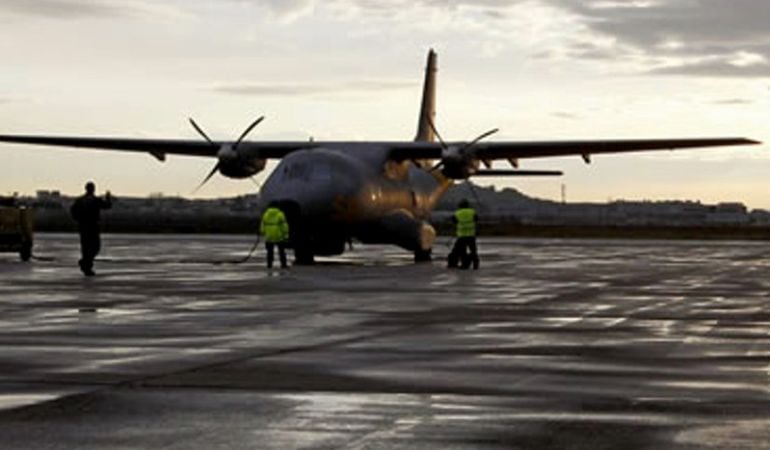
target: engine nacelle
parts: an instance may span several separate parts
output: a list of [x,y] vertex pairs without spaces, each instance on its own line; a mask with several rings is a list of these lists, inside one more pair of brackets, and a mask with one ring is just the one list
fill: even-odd
[[470,155],[458,148],[450,147],[445,150],[442,154],[441,166],[443,175],[451,179],[466,179],[478,170],[479,166],[479,161]]
[[357,237],[364,243],[380,243],[397,245],[409,251],[426,251],[431,249],[436,237],[435,229],[428,223],[414,218],[407,211],[399,211],[387,215],[372,223],[367,224],[360,232]]
[[266,163],[266,159],[244,155],[239,152],[228,145],[223,145],[220,149],[217,154],[219,160],[218,165],[219,172],[226,177],[238,179],[247,178],[252,176],[264,170]]
[[247,178],[252,176],[264,170],[266,163],[265,159],[254,158],[246,159],[240,158],[236,160],[220,160],[219,167],[219,172],[226,177],[238,179]]

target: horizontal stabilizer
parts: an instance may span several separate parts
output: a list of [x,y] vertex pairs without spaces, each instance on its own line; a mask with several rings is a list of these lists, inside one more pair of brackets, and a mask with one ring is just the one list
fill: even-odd
[[504,176],[562,176],[564,172],[560,171],[536,170],[479,170],[472,174],[472,176],[485,176],[489,177]]

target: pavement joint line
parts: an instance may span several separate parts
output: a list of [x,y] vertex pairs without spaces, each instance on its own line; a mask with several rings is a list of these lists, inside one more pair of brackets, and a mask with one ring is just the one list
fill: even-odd
[[[0,384],[28,384],[40,386],[80,386],[91,389],[66,395],[30,405],[25,405],[15,409],[33,408],[37,406],[54,403],[66,398],[90,395],[110,390],[125,388],[137,389],[154,388],[150,385],[145,385],[153,380],[162,379],[167,377],[219,367],[250,360],[306,351],[316,350],[359,342],[368,339],[375,339],[399,333],[422,326],[427,324],[417,324],[406,327],[398,327],[391,330],[359,335],[311,345],[289,347],[267,352],[263,351],[245,354],[237,357],[173,371],[160,374],[154,374],[141,377],[114,382],[92,382],[86,383],[71,381],[35,380],[16,381],[12,380],[3,380]],[[182,385],[168,388],[186,388]]]
[[213,362],[193,367],[177,370],[162,374],[156,374],[125,381],[117,384],[116,387],[126,385],[130,387],[140,387],[145,383],[157,379],[224,366],[253,359],[265,358],[307,351],[318,350],[330,347],[341,346],[363,341],[369,339],[375,339],[392,335],[417,328],[427,324],[416,324],[405,327],[397,327],[391,330],[365,334],[324,342],[308,345],[287,347],[270,351],[248,352],[242,355],[222,361]]

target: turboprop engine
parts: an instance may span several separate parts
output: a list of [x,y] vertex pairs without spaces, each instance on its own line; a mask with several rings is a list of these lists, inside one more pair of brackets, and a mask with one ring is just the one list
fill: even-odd
[[436,237],[435,229],[427,222],[414,218],[408,211],[398,211],[385,216],[374,222],[367,224],[357,237],[364,243],[385,243],[397,245],[409,251],[429,251],[432,247]]
[[196,189],[195,192],[202,187],[218,172],[227,177],[239,179],[251,177],[264,169],[266,164],[266,160],[261,158],[243,154],[239,150],[239,146],[247,135],[260,123],[264,120],[264,116],[261,116],[245,129],[239,137],[234,143],[217,144],[213,142],[203,130],[197,124],[192,118],[189,119],[190,123],[197,132],[214,148],[216,148],[217,163]]
[[[481,162],[477,156],[475,150],[476,145],[482,140],[499,131],[497,128],[487,131],[468,143],[460,145],[448,145],[443,139],[431,120],[429,124],[442,147],[442,154],[440,162],[433,167],[431,171],[440,170],[445,177],[452,179],[466,179],[478,171]],[[485,165],[489,167],[491,163],[484,161]]]
[[248,178],[264,170],[266,163],[266,159],[257,158],[244,155],[239,153],[238,150],[231,145],[226,144],[221,146],[217,153],[218,162],[215,168],[224,176],[237,179]]
[[437,167],[441,169],[442,174],[448,178],[453,179],[466,179],[476,172],[479,168],[479,160],[474,158],[472,154],[465,152],[463,147],[446,147],[442,152],[442,158]]

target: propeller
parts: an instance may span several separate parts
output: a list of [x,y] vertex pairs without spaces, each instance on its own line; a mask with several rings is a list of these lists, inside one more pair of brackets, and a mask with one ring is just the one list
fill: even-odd
[[265,116],[260,116],[246,128],[232,145],[223,144],[220,146],[213,142],[198,124],[191,118],[188,119],[193,128],[214,148],[218,149],[217,154],[218,159],[217,162],[213,168],[192,193],[195,194],[219,171],[223,158],[230,158],[237,157],[237,148],[252,130],[264,120]]
[[[480,141],[498,132],[499,128],[494,128],[483,133],[468,143],[459,148],[456,153],[460,158],[469,160],[474,157],[472,150]],[[435,136],[438,138],[442,148],[442,155],[451,152],[450,148],[441,136],[431,118],[428,116],[428,123]],[[467,180],[466,183],[470,191],[480,208],[485,208],[477,192],[473,183]],[[429,170],[432,172],[441,169],[445,164],[445,160],[443,157],[442,160]],[[487,168],[491,168],[491,162],[486,160],[481,160]]]
[[[469,151],[484,139],[498,132],[499,128],[494,128],[483,133],[468,143],[456,150],[458,156],[464,159],[472,159],[473,153]],[[447,153],[452,150],[449,146],[443,139],[432,120],[433,119],[428,118],[428,123],[435,136],[438,138],[442,148],[442,153]],[[431,172],[441,169],[445,164],[444,158],[430,169]],[[487,161],[483,162],[487,165]]]
[[194,195],[219,171],[219,162],[217,162],[217,163],[209,173],[197,187],[193,190],[192,194]]
[[188,118],[189,121],[193,128],[210,144],[214,147],[218,147],[216,145],[208,136],[196,122],[192,118]]

